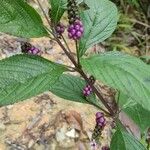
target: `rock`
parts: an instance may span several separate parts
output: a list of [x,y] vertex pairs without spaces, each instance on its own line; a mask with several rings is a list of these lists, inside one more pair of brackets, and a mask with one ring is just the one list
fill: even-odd
[[8,105],[7,107],[8,109],[12,109],[13,107],[13,105]]
[[64,125],[60,130],[56,132],[56,139],[58,143],[58,147],[59,145],[58,149],[59,149],[66,148],[64,149],[70,148],[75,146],[75,142],[74,139],[72,139],[67,136],[66,135],[67,129]]
[[56,138],[57,142],[60,142],[66,139],[65,132],[66,134],[66,127],[64,127],[60,129],[56,132]]
[[6,130],[6,126],[2,123],[0,123],[0,131],[5,131]]
[[79,136],[79,134],[74,130],[76,129],[71,129],[70,131],[66,132],[66,134],[65,135],[71,138],[78,138]]
[[28,144],[28,147],[29,149],[32,148],[35,143],[33,139],[31,139]]

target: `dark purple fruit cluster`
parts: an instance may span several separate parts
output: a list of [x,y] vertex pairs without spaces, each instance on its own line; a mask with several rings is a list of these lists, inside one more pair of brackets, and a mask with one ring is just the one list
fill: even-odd
[[106,120],[104,116],[104,113],[101,112],[97,112],[96,115],[96,123],[99,127],[104,128],[104,127],[106,124]]
[[77,4],[76,0],[68,0],[67,7],[68,12],[68,16],[69,24],[71,24],[75,22],[79,17],[79,13]]
[[82,37],[84,30],[83,25],[80,19],[79,14],[78,7],[76,1],[77,0],[68,0],[67,8],[68,10],[68,18],[69,22],[68,33],[69,38],[74,40],[78,40]]
[[92,87],[91,89],[90,85],[86,85],[86,86],[83,90],[83,94],[85,97],[89,96],[92,92]]
[[58,23],[56,27],[55,28],[56,32],[58,35],[59,36],[60,36],[64,33],[65,29],[65,27],[62,23]]
[[70,24],[68,28],[68,35],[70,39],[78,40],[82,37],[84,30],[82,22],[78,19],[74,22],[75,23]]
[[38,55],[36,54],[40,53],[40,50],[34,46],[27,42],[23,43],[22,42],[21,47],[22,53],[29,54]]
[[39,49],[33,46],[33,48],[32,46],[29,50],[28,48],[28,54],[38,55],[37,54],[41,51]]
[[100,149],[103,150],[109,150],[111,149],[107,146],[104,146]]

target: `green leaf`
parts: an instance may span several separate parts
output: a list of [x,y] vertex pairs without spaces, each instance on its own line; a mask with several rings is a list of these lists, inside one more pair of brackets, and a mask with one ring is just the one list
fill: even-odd
[[68,4],[67,3],[67,0],[49,0],[49,2],[51,6],[51,14],[50,12],[52,22],[55,24],[57,24],[60,20],[62,16],[65,11],[64,5]]
[[0,32],[2,32],[7,33],[12,35],[21,37],[28,38],[40,37],[48,35],[48,34],[44,27],[41,19],[37,12],[30,6],[25,2],[22,0],[0,0]]
[[150,120],[149,122],[150,114],[150,110],[148,110],[144,109],[141,105],[138,104],[133,100],[122,94],[119,97],[119,104],[121,107],[122,111],[123,111],[138,125],[142,133],[144,133],[148,128],[149,126],[150,128]]
[[137,0],[127,0],[129,4],[130,4],[137,7],[138,9],[139,5],[139,1]]
[[117,25],[118,15],[116,6],[111,1],[107,0],[84,0],[84,2],[91,8],[89,9],[81,12],[80,16],[83,22],[84,26],[84,35],[82,39],[80,40],[79,49],[79,55],[80,57],[85,53],[87,49],[95,44],[103,41],[109,37],[115,29]]
[[121,130],[123,129],[118,129],[114,134],[111,141],[110,149],[113,150],[146,150],[146,148],[134,137],[130,134],[124,131]]
[[50,91],[56,95],[67,100],[69,100],[82,103],[93,103],[97,106],[100,106],[100,101],[97,100],[94,94],[90,94],[92,95],[86,98],[84,97],[82,93],[83,89],[86,85],[86,82],[82,79],[79,77],[74,76],[72,75],[66,74],[62,74],[59,79],[55,84]]
[[17,55],[0,61],[0,106],[5,105],[12,104],[19,101],[26,99],[41,93],[45,91],[48,91],[56,81],[61,74],[67,69],[62,66],[57,64],[55,64],[45,59],[38,56],[22,55]]
[[122,93],[125,95],[127,95],[144,108],[150,111],[150,71],[149,66],[144,63],[139,59],[135,57],[131,56],[118,52],[107,52],[109,53],[104,53],[100,55],[96,55],[89,58],[83,59],[82,59],[81,63],[85,70],[92,75],[97,79],[102,81],[113,88],[118,89],[120,93]]

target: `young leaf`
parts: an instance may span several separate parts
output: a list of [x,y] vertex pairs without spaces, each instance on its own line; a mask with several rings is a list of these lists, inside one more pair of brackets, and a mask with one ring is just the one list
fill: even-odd
[[97,100],[94,94],[92,94],[86,98],[84,97],[82,92],[84,87],[86,86],[86,82],[79,77],[74,76],[72,75],[66,74],[62,74],[59,79],[55,84],[50,90],[51,92],[60,97],[68,100],[84,103],[91,103],[91,102],[98,106],[100,106],[100,102]]
[[84,2],[91,8],[89,9],[81,12],[80,16],[83,22],[84,26],[84,35],[82,39],[80,40],[79,49],[79,53],[80,57],[84,54],[87,49],[95,44],[103,41],[110,36],[115,29],[117,24],[118,17],[117,10],[116,6],[111,1],[107,0],[84,0]]
[[122,94],[119,97],[119,104],[121,107],[122,111],[123,111],[138,125],[142,133],[144,133],[148,128],[149,126],[150,128],[150,120],[149,122],[150,114],[150,110],[148,110],[144,109],[141,105],[138,104],[133,100]]
[[14,103],[31,97],[41,93],[45,91],[48,91],[56,81],[61,74],[67,69],[62,66],[57,64],[55,64],[45,59],[38,56],[21,55],[17,55],[0,61],[0,106],[5,105],[13,104]]
[[67,3],[67,0],[49,0],[50,6],[51,4],[51,9],[50,16],[53,23],[56,24],[59,22],[65,10],[64,5],[68,4]]
[[150,64],[150,56],[146,55],[144,56],[139,57],[145,62],[145,63]]
[[83,11],[91,8],[84,2],[82,2],[78,4],[79,10],[79,11]]
[[134,137],[130,134],[125,131],[122,130],[124,129],[118,129],[114,134],[111,141],[110,149],[113,150],[146,150],[146,148]]
[[0,0],[0,32],[2,32],[7,33],[12,35],[21,37],[28,38],[40,37],[48,35],[48,34],[44,27],[41,19],[37,12],[23,0]]
[[[80,7],[83,3],[86,4],[85,1],[86,0],[76,0],[77,5]],[[64,0],[63,5],[60,7],[66,10],[67,8],[67,0]],[[80,9],[80,8],[79,7],[79,9]],[[85,9],[84,8],[84,10],[85,10]]]
[[144,63],[139,59],[135,57],[131,56],[118,52],[110,52],[99,55],[96,55],[89,58],[83,59],[81,61],[82,66],[84,67],[86,71],[92,75],[97,79],[102,81],[112,87],[119,90],[122,93],[129,96],[130,97],[144,108],[150,110],[150,99],[149,101],[150,95],[150,70],[149,66]]

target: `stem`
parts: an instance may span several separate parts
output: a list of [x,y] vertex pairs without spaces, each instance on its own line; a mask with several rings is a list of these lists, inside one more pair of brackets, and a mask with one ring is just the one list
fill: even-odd
[[91,87],[93,91],[101,101],[103,104],[108,110],[111,116],[112,115],[113,117],[114,113],[113,110],[111,108],[107,103],[106,101],[97,89],[89,80],[85,73],[84,73],[82,69],[79,69],[78,71],[81,75]]
[[54,35],[55,38],[57,42],[60,46],[67,56],[71,61],[74,65],[76,68],[77,66],[77,64],[74,58],[66,49],[59,39]]
[[68,57],[74,65],[75,66],[77,71],[85,80],[91,87],[93,90],[93,91],[101,101],[103,104],[108,110],[110,114],[108,114],[113,116],[114,114],[113,110],[111,108],[107,103],[105,99],[103,97],[95,87],[89,80],[87,76],[81,68],[77,68],[79,67],[75,60],[74,59],[70,54],[65,48],[59,39],[55,36],[55,38],[57,42]]
[[75,43],[76,47],[77,59],[78,66],[80,67],[80,63],[79,54],[78,45],[78,41],[76,39]]
[[63,35],[61,36],[69,52],[72,53],[70,48],[69,47],[69,46],[66,41]]
[[[55,34],[52,28],[52,32],[49,30],[52,35],[54,36],[55,40],[59,45],[70,60],[74,65],[75,66],[75,70],[80,74],[91,87],[93,91],[101,101],[103,104],[108,110],[110,114],[109,115],[113,116],[115,115],[113,111],[109,105],[108,104],[106,100],[105,99],[92,83],[89,81],[89,79],[80,66],[76,61],[72,55],[67,50],[56,35]],[[51,23],[48,18],[44,10],[43,9],[41,4],[40,4],[39,0],[37,0],[38,4],[42,11],[45,17],[45,18],[50,26],[51,28]],[[79,58],[77,55],[78,59],[79,59]]]
[[36,0],[40,8],[43,13],[43,14],[49,25],[50,27],[51,25],[51,23],[49,19],[42,6],[39,0]]

